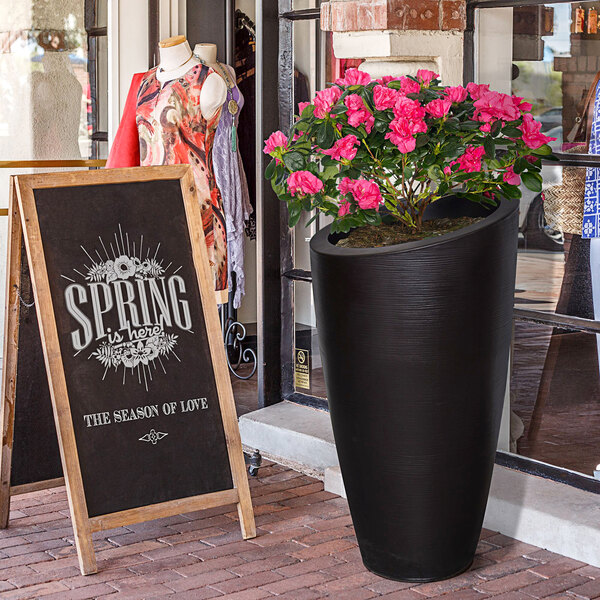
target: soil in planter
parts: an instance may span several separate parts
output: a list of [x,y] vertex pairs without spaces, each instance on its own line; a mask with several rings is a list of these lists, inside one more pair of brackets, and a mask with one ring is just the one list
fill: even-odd
[[401,223],[389,224],[382,224],[377,226],[369,225],[352,230],[347,237],[340,239],[335,245],[339,247],[358,248],[371,248],[395,245],[427,238],[438,237],[450,232],[458,230],[483,220],[482,217],[462,217],[452,219],[446,218],[424,221],[421,231],[415,233]]

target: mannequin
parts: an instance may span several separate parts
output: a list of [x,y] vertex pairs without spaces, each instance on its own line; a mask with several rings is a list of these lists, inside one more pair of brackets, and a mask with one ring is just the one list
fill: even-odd
[[[186,38],[181,35],[162,40],[159,44],[160,63],[157,72],[157,78],[162,84],[180,78],[200,62],[194,55]],[[208,75],[201,90],[200,99],[200,107],[205,119],[210,120],[226,100],[227,87],[222,78],[216,72]],[[216,46],[212,44],[198,45],[195,46],[214,46],[214,54],[212,50],[206,52],[207,59],[202,55],[196,53],[210,68],[216,61]]]
[[[215,135],[213,150],[213,165],[216,181],[222,197],[226,224],[227,248],[228,287],[230,291],[236,290],[233,299],[233,308],[239,308],[245,292],[244,251],[245,224],[252,210],[244,169],[238,149],[238,138],[237,133],[240,113],[244,104],[244,98],[237,85],[235,71],[231,66],[217,62],[217,47],[213,43],[196,44],[193,54],[220,75],[226,84],[227,96]],[[235,276],[235,287],[233,282]]]
[[227,86],[220,76],[194,56],[184,35],[160,41],[160,65],[144,73],[135,75],[126,101],[124,113],[107,162],[107,167],[142,166],[180,164],[190,164],[196,185],[196,196],[202,213],[202,222],[209,260],[214,278],[217,301],[220,305],[228,301],[228,261],[226,225],[222,198],[214,175],[212,154],[215,134],[221,113],[221,108],[227,96]]

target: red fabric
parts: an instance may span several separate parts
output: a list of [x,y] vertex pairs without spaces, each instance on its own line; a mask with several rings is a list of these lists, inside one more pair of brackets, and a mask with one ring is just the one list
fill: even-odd
[[137,97],[144,73],[138,73],[133,76],[132,80],[117,133],[113,142],[106,164],[106,168],[118,168],[140,166],[139,137],[136,122],[136,117]]

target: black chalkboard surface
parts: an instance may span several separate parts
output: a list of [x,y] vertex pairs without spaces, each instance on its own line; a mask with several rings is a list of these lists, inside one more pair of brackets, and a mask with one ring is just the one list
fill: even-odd
[[[90,535],[92,531],[204,507],[237,502],[244,537],[256,535],[232,394],[220,332],[214,290],[193,177],[187,165],[39,175],[17,177],[21,216],[57,429],[71,500],[71,508],[82,572],[93,573],[96,569]],[[33,326],[19,329],[19,336],[36,336]],[[35,425],[47,434],[53,428],[38,421]]]
[[19,311],[17,367],[16,378],[14,438],[12,452],[11,487],[25,486],[39,482],[53,482],[63,475],[57,438],[39,328],[33,297],[25,247],[21,239],[22,244],[18,290]]

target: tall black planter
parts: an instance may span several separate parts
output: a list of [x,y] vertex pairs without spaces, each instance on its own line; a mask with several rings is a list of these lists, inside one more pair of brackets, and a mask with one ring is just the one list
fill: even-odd
[[467,569],[473,560],[485,511],[499,429],[508,368],[517,249],[518,201],[502,201],[493,212],[463,200],[444,199],[430,206],[426,217],[486,216],[485,220],[439,238],[383,248],[363,249],[338,248],[330,242],[328,228],[320,231],[311,241],[311,261],[318,329],[330,410],[341,470],[363,560],[367,568],[384,577],[409,581],[431,581],[451,577]]

